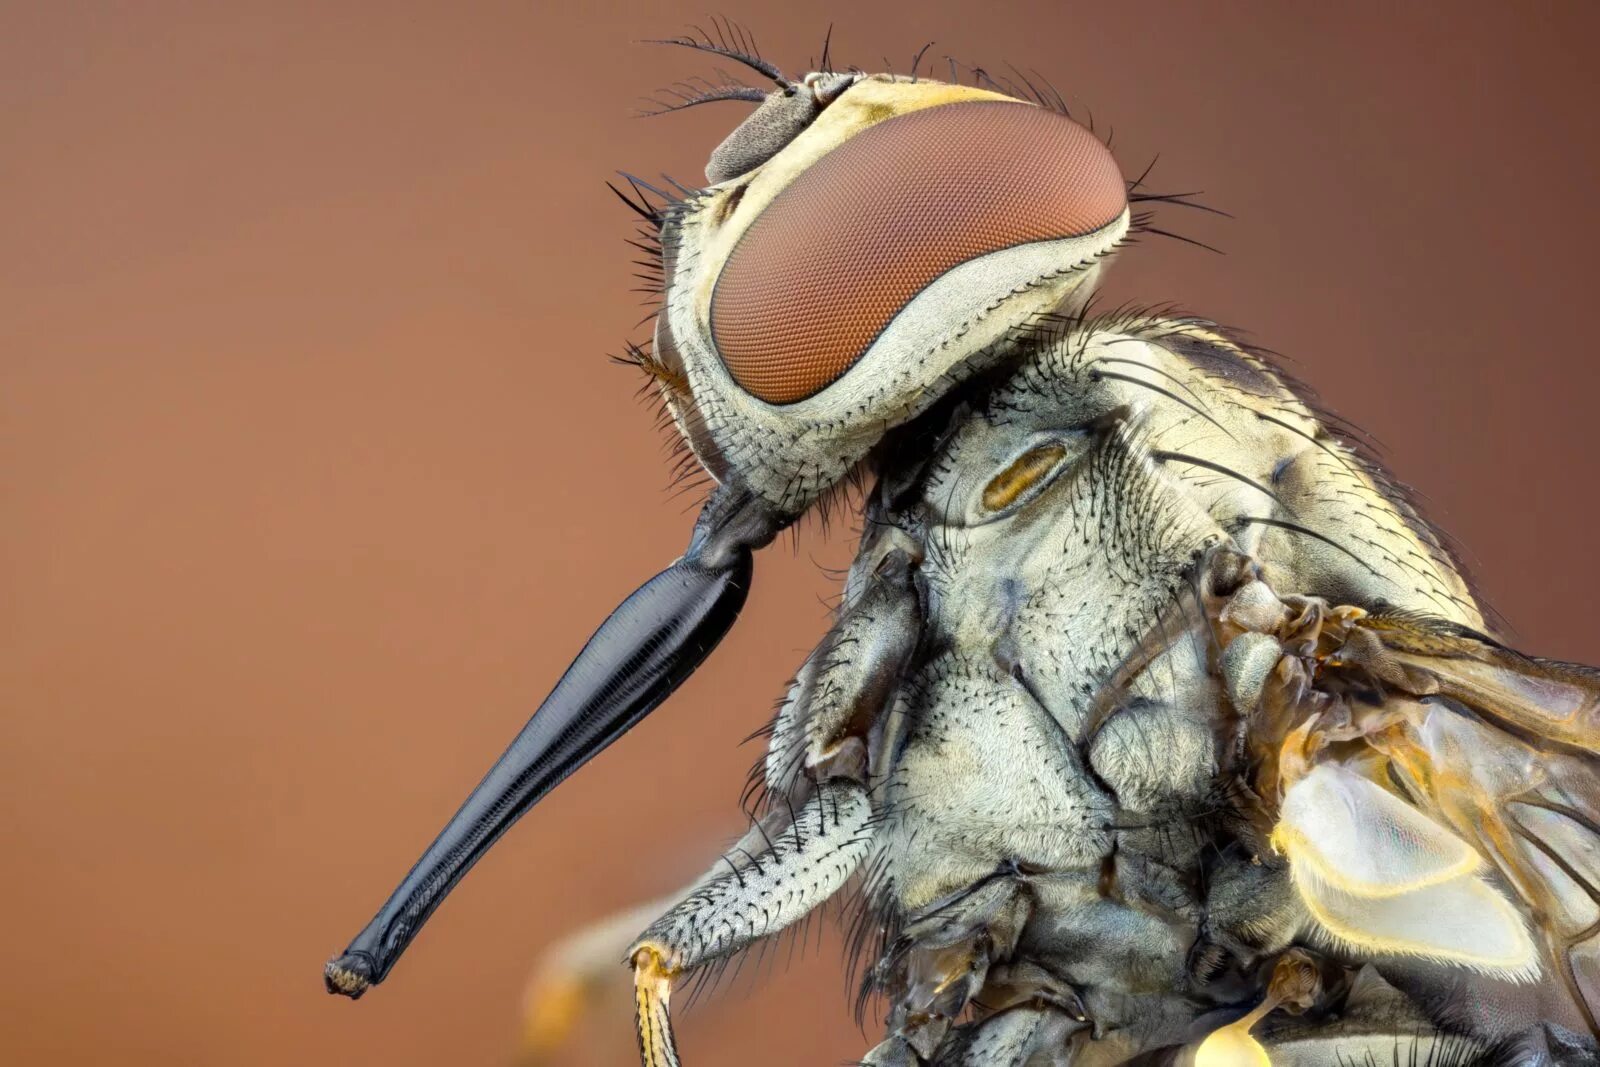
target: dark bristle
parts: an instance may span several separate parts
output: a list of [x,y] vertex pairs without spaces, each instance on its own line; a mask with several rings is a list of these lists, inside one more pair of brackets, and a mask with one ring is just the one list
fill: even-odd
[[1131,190],[1141,183],[1137,182],[1130,186],[1128,198],[1130,203],[1163,203],[1198,210],[1231,219],[1235,217],[1228,212],[1188,199],[1202,194],[1196,192],[1163,194],[1151,193],[1136,193]]
[[1367,561],[1350,548],[1329,536],[1301,524],[1286,520],[1259,516],[1254,517],[1246,516],[1235,520],[1240,526],[1251,525],[1264,525],[1307,536],[1327,545],[1342,553],[1379,579],[1383,577]]
[[1220,255],[1225,253],[1221,250],[1205,242],[1152,225],[1154,214],[1149,212],[1140,212],[1132,216],[1130,230],[1135,235],[1148,233],[1183,242]]
[[641,197],[637,201],[607,180],[606,185],[619,199],[654,228],[659,229],[663,218],[660,213]]
[[669,175],[661,174],[662,179],[672,186],[680,193],[682,198],[687,199],[697,197],[702,195],[702,191],[698,189],[686,186],[676,180]]
[[1094,370],[1090,373],[1099,377],[1117,380],[1153,391],[1188,409],[1201,418],[1210,423],[1223,433],[1231,438],[1235,436],[1212,415],[1195,404],[1189,402],[1164,387],[1139,379],[1134,376],[1106,370]]
[[[681,198],[673,195],[636,176],[626,172],[618,171],[620,175],[629,182],[642,202],[646,202],[643,193],[647,192],[654,195],[668,205],[675,205],[681,203]],[[657,211],[658,217],[661,212]]]
[[914,85],[918,80],[918,73],[922,59],[935,42],[929,41],[922,46],[916,53],[913,58],[911,65],[911,81]]
[[743,27],[725,18],[714,17],[710,24],[716,32],[715,37],[702,26],[690,26],[691,32],[679,37],[663,39],[649,39],[645,43],[677,46],[720,56],[741,64],[767,77],[780,87],[785,88],[791,84],[778,67],[762,58],[752,35]]
[[767,97],[767,91],[740,83],[729,81],[719,85],[708,82],[704,79],[693,79],[689,82],[681,82],[657,91],[656,96],[640,98],[649,106],[635,110],[640,117],[655,117],[684,110],[704,104],[723,101],[763,102]]

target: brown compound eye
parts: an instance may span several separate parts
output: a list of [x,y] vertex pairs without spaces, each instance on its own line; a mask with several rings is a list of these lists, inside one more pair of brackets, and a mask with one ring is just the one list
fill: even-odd
[[909,302],[939,276],[966,261],[1021,244],[1086,235],[1117,220],[1126,206],[1126,186],[1111,154],[1088,130],[1060,114],[1027,104],[999,101],[972,101],[932,107],[887,119],[857,134],[810,166],[777,195],[742,236],[717,279],[711,307],[711,336],[730,375],[748,393],[771,404],[787,404],[808,398],[842,377]]

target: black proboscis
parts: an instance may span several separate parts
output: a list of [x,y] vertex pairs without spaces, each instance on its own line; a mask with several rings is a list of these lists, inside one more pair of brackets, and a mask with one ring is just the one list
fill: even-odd
[[356,998],[384,978],[441,901],[508,828],[560,782],[610,744],[666,699],[705,659],[731,627],[746,599],[753,570],[752,549],[768,543],[784,523],[749,493],[724,487],[714,494],[702,512],[687,554],[643,585],[617,607],[594,634],[537,711],[377,913],[343,953],[325,966],[327,990]]

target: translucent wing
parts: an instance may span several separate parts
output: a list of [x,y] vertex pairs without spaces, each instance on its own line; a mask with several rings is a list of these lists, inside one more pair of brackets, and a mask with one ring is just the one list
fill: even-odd
[[[1569,991],[1593,1031],[1600,1012],[1600,671],[1521,655],[1459,625],[1413,616],[1360,616],[1323,664],[1329,682],[1349,681],[1376,690],[1381,712],[1368,716],[1375,729],[1364,738],[1386,760],[1389,779],[1435,823],[1488,859],[1525,905]],[[1476,878],[1456,878],[1418,891],[1418,924],[1437,931],[1466,909],[1477,916],[1478,952],[1494,953],[1515,943],[1501,897]],[[1477,905],[1462,895],[1451,906],[1441,891],[1449,886],[1477,895]],[[1395,794],[1371,784],[1373,791],[1405,807]]]
[[1358,621],[1330,661],[1332,672],[1360,677],[1381,689],[1392,722],[1368,739],[1387,759],[1391,776],[1410,796],[1491,861],[1524,904],[1541,933],[1572,998],[1596,1033],[1600,1006],[1600,673],[1590,668],[1521,656],[1481,635],[1447,623],[1409,616],[1368,616]]
[[1321,763],[1286,792],[1275,837],[1281,850],[1291,858],[1291,874],[1303,901],[1325,931],[1344,944],[1385,954],[1415,956],[1462,966],[1513,981],[1529,981],[1539,974],[1539,957],[1523,917],[1482,875],[1484,860],[1464,839],[1349,766]]
[[[1258,765],[1257,791],[1280,800],[1274,842],[1289,858],[1292,877],[1309,910],[1335,939],[1376,952],[1431,958],[1518,982],[1542,976],[1546,956],[1593,1033],[1600,1035],[1600,726],[1600,671],[1526,656],[1451,622],[1408,614],[1372,614],[1295,596],[1279,600],[1255,580],[1211,612],[1224,646],[1223,677],[1247,721]],[[1258,653],[1268,635],[1281,655],[1269,670]]]

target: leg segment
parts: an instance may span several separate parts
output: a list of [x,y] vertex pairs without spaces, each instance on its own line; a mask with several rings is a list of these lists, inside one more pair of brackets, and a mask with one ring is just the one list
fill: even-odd
[[1086,1023],[1052,1007],[1017,1007],[989,1017],[973,1025],[950,1056],[942,1055],[937,1063],[963,1067],[1032,1067],[1045,1064],[1066,1066],[1070,1062],[1073,1034],[1087,1029]]
[[774,725],[764,776],[771,796],[803,807],[786,822],[759,826],[683,899],[642,934],[630,951],[635,976],[636,1012],[641,1052],[646,1067],[677,1067],[668,1006],[673,982],[693,969],[729,956],[785,928],[826,902],[861,866],[871,847],[872,826],[867,784],[871,776],[873,726],[892,701],[922,635],[922,614],[915,569],[921,554],[897,531],[888,531],[852,577],[849,604],[802,670]]
[[[528,987],[523,1007],[523,1041],[517,1067],[550,1067],[554,1064],[616,1064],[619,1050],[609,1045],[598,1027],[585,1027],[588,1015],[609,1016],[612,1005],[622,1006],[637,995],[629,973],[617,967],[618,958],[625,958],[640,929],[728,870],[720,865],[668,896],[638,904],[582,927],[547,949]],[[772,839],[786,832],[788,812],[773,812],[751,827],[728,853],[741,856],[763,853]]]
[[921,1067],[922,1063],[909,1043],[902,1036],[894,1035],[872,1049],[861,1061],[861,1067]]
[[672,982],[694,968],[730,955],[784,929],[826,902],[860,866],[870,847],[870,808],[865,787],[851,779],[823,781],[790,825],[772,837],[769,849],[753,854],[740,848],[722,859],[727,872],[702,882],[690,895],[650,926],[629,949],[635,973],[636,1005],[642,1056],[645,1067],[677,1067],[668,1009]]
[[[879,967],[875,983],[890,997],[890,1049],[897,1039],[924,1061],[930,1061],[942,1047],[954,1024],[972,1002],[991,999],[987,984],[1005,968],[1031,912],[1032,902],[1021,879],[1007,869],[935,906],[908,924]],[[1011,997],[1012,990],[995,988],[995,999]]]
[[[542,957],[524,996],[518,1067],[613,1063],[625,1050],[621,1034],[610,1034],[610,1027],[600,1025],[610,1017],[612,1008],[625,1006],[631,993],[626,973],[616,963],[641,926],[681,897],[681,892],[673,896],[636,905],[586,925],[549,948]],[[608,1037],[618,1038],[614,1047]]]
[[768,789],[786,795],[807,773],[816,778],[851,777],[866,781],[870,728],[891,702],[922,633],[922,613],[915,582],[915,559],[906,548],[886,536],[882,555],[862,579],[859,589],[802,671],[775,725],[764,771]]

